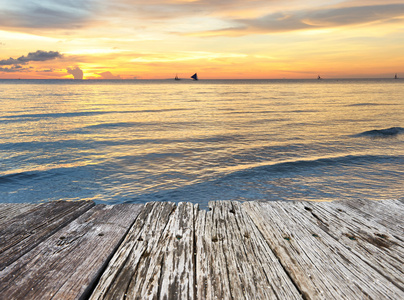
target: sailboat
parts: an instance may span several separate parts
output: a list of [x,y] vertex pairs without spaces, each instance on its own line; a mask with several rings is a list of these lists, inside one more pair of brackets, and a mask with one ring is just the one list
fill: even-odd
[[180,80],[180,79],[176,73],[176,75],[174,79],[176,80]]
[[320,75],[318,75],[317,79],[320,80],[322,79]]
[[198,80],[197,73],[196,73],[190,77],[193,79],[194,80]]
[[394,79],[398,79],[397,73],[396,72]]

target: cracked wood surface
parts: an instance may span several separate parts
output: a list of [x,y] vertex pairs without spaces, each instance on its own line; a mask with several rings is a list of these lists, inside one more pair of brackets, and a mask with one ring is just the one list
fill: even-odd
[[10,220],[0,224],[0,270],[2,270],[10,264],[45,240],[45,239],[92,207],[95,203],[84,201],[71,202],[61,201],[50,202],[39,205],[21,214],[19,214]]
[[[349,206],[337,202],[320,205],[317,203],[296,203],[296,210],[305,211],[309,211],[306,215],[314,222],[316,222],[330,235],[337,241],[342,244],[348,249],[361,258],[375,271],[380,273],[401,289],[404,290],[404,279],[403,275],[404,257],[404,246],[401,239],[403,231],[400,227],[400,223],[394,217],[395,212],[401,213],[401,219],[404,215],[404,210],[394,202],[384,202],[383,206],[387,208],[391,215],[386,215],[383,225],[371,218],[366,212],[368,204],[363,205],[362,201],[350,201]],[[376,214],[380,214],[383,209],[379,207]],[[397,231],[400,230],[401,234]]]
[[20,203],[15,203],[17,204],[11,203],[0,203],[0,224],[2,224],[11,219],[34,208],[38,204]]
[[129,225],[133,223],[143,205],[128,204],[111,206],[97,205],[89,210],[60,230],[9,266],[0,272],[0,292],[2,299],[76,299],[91,292],[92,287],[114,251],[126,233]]
[[[317,222],[320,217],[314,218],[311,209],[304,209],[311,203],[287,202],[250,203],[246,201],[243,206],[254,221],[302,293],[307,298],[334,299],[356,299],[360,298],[381,299],[403,299],[404,293],[402,289],[395,284],[374,266],[374,261],[370,261],[359,251],[355,252],[337,238],[344,234],[344,220],[339,219],[340,225],[333,228]],[[353,220],[360,228],[365,222],[365,218]],[[326,207],[333,206],[333,203],[316,203],[315,205]],[[398,261],[396,266],[401,270],[401,277],[403,274],[403,264]],[[385,260],[384,254],[378,253],[374,256],[384,255],[376,259]]]
[[155,202],[144,204],[96,205],[92,202],[53,202],[41,204],[0,204],[0,279],[0,294],[8,299],[305,299],[404,299],[403,260],[403,202],[397,200],[375,201],[354,200],[327,202],[253,202],[219,201],[209,203],[210,211],[200,210],[196,204]]
[[[152,265],[158,268],[158,264],[162,264],[161,258],[153,257],[152,254],[158,253],[158,245],[159,241],[163,241],[162,237],[170,217],[176,208],[175,204],[164,202],[162,203],[147,203],[118,250],[111,261],[100,280],[100,281],[90,299],[126,299],[130,297],[133,299],[147,299],[153,296],[157,298],[159,273],[155,268],[148,268]],[[149,284],[150,279],[154,284]]]
[[263,237],[250,218],[241,207],[239,202],[219,201],[209,203],[210,211],[199,211],[196,232],[197,286],[197,299],[303,299]]

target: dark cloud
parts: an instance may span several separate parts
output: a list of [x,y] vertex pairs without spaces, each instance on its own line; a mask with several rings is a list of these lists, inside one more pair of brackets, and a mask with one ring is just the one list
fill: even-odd
[[69,68],[67,68],[67,73],[71,74],[72,76],[73,74],[74,79],[77,79],[82,80],[83,78],[83,71],[78,67],[77,67],[73,69]]
[[96,0],[33,0],[27,1],[3,0],[2,10],[0,12],[0,27],[34,28],[75,28],[79,27],[87,21],[93,13]]
[[54,72],[54,69],[46,69],[42,70],[39,70],[35,72],[42,73],[44,72],[45,73],[50,73]]
[[16,59],[12,58],[1,60],[0,61],[0,65],[15,65],[26,64],[32,61],[45,61],[52,60],[56,58],[61,58],[62,54],[56,51],[45,51],[39,50],[35,52],[31,52],[26,56],[22,56]]
[[14,66],[13,66],[9,68],[4,68],[0,67],[0,72],[12,73],[15,72],[23,72],[28,70],[30,68],[23,68],[22,66],[18,65]]

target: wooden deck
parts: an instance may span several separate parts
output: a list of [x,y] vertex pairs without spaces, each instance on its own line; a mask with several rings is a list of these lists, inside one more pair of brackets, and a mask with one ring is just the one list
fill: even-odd
[[0,299],[262,299],[404,299],[404,204],[399,200],[377,201],[356,200],[329,202],[248,202],[243,203],[228,201],[211,202],[209,211],[199,210],[197,204],[156,202],[145,204],[95,205],[91,202],[53,202],[41,204],[0,204]]

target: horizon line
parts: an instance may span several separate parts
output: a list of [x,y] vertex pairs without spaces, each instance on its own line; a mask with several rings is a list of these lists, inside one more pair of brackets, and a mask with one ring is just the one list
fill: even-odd
[[[321,79],[315,78],[214,78],[198,79],[198,81],[211,80],[313,80],[317,81],[330,80],[336,80],[359,79],[365,79],[363,80],[372,79],[394,79],[392,80],[403,79],[399,77],[398,78],[390,77],[331,77],[329,78],[325,77],[321,77]],[[57,80],[76,81],[136,81],[169,80],[175,80],[172,78],[124,78],[116,79],[94,78],[75,79],[73,78],[0,78],[0,80],[17,80],[15,81],[22,80],[52,80],[59,81]],[[180,78],[181,80],[195,82],[190,78],[184,77],[186,78]]]

